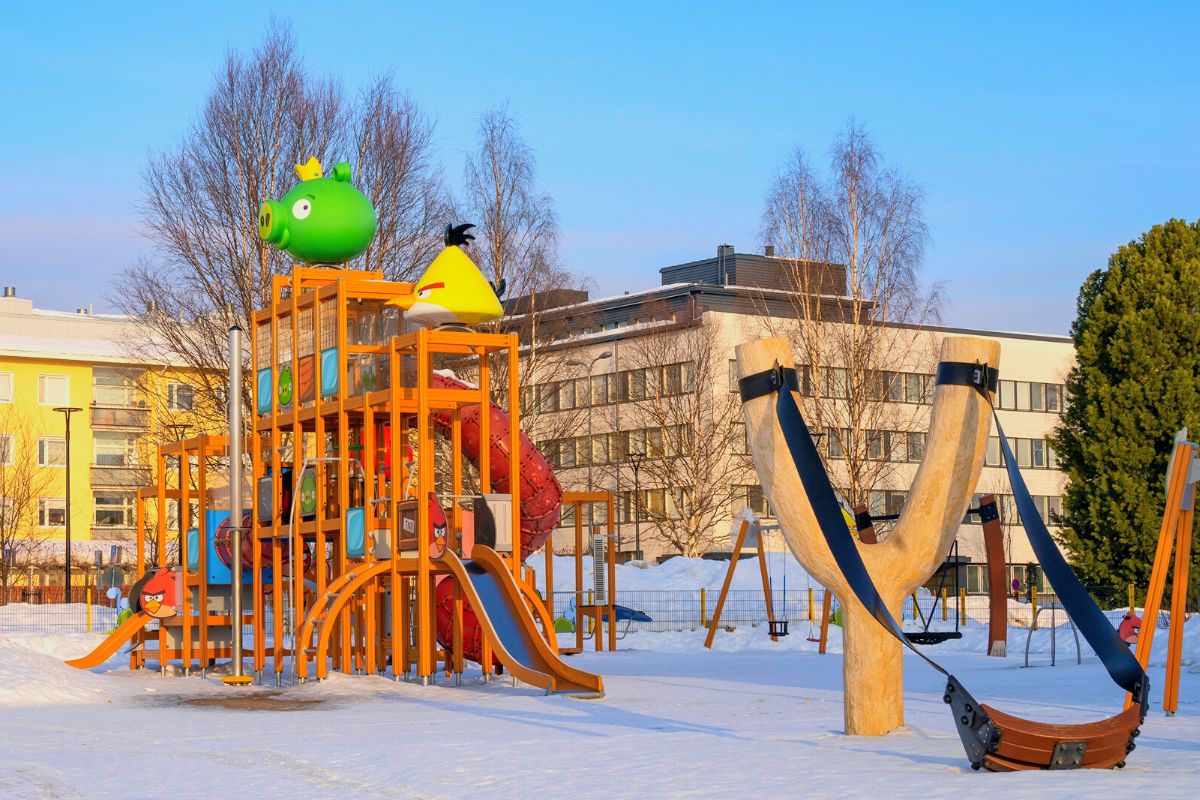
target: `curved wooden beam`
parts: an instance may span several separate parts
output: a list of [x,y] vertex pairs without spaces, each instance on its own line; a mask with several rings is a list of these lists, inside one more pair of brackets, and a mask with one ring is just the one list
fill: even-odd
[[[829,550],[803,488],[776,419],[774,396],[765,396],[746,402],[743,411],[756,470],[794,555],[817,580],[836,594],[843,604],[845,707],[846,734],[854,735],[882,735],[903,725],[902,646],[861,605],[848,585]],[[926,450],[893,533],[882,544],[859,544],[859,551],[885,603],[897,620],[905,597],[927,580],[942,561],[964,518],[983,465],[991,419],[988,402],[972,387],[943,384],[935,389]],[[740,378],[767,370],[776,365],[794,367],[790,343],[778,337],[740,344],[736,353]],[[947,337],[942,343],[940,360],[999,365],[999,343],[972,337]]]

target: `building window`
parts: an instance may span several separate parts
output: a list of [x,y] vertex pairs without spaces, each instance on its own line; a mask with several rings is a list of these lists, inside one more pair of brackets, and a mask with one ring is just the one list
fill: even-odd
[[610,390],[611,382],[611,375],[597,375],[590,378],[591,386],[591,405],[598,405],[606,404],[615,398]]
[[13,373],[5,372],[0,372],[0,403],[13,403]]
[[827,454],[828,459],[846,459],[847,445],[849,438],[849,429],[842,429],[830,428],[825,431]]
[[748,432],[745,423],[733,423],[732,443],[732,447],[734,454],[741,455],[746,455],[750,453],[748,438]]
[[169,383],[167,403],[168,409],[174,411],[192,411],[194,407],[194,389],[189,385],[181,383]]
[[93,523],[98,527],[127,528],[134,527],[135,500],[133,493],[118,492],[96,493],[94,497],[95,514]]
[[912,462],[919,462],[923,460],[926,446],[927,437],[927,433],[923,432],[909,432],[906,437],[907,441],[907,461]]
[[597,464],[606,464],[610,463],[609,445],[610,441],[608,434],[602,434],[591,437],[591,451],[592,463]]
[[137,374],[129,370],[97,367],[93,371],[93,400],[97,405],[118,406],[131,406],[136,405],[137,397]]
[[38,376],[38,399],[39,405],[48,406],[66,406],[69,401],[70,380],[68,376],[43,374]]
[[64,498],[39,498],[39,527],[61,527],[65,525],[66,515],[66,503]]
[[889,490],[871,490],[869,494],[868,506],[871,516],[877,518],[890,515],[899,515],[902,509],[907,496],[907,491]]
[[94,437],[95,464],[99,466],[129,466],[137,464],[136,446],[137,436],[114,432],[95,432]]
[[14,436],[11,434],[0,434],[0,466],[12,466],[14,462]]
[[636,513],[638,519],[643,522],[649,521],[656,517],[661,519],[667,516],[666,501],[666,490],[661,488],[642,489],[639,499],[633,491],[625,491],[621,493],[621,516],[623,522],[633,522]]
[[1060,413],[1062,409],[1063,386],[1052,384],[1045,385],[1045,410],[1048,412]]
[[61,467],[65,466],[65,437],[40,437],[38,441],[38,465],[45,466]]

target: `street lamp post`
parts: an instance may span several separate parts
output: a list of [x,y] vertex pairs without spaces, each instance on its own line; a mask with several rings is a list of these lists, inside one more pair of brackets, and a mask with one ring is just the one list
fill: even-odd
[[54,407],[55,412],[63,413],[65,421],[65,458],[66,480],[65,519],[65,602],[69,603],[71,599],[71,532],[72,510],[71,481],[71,438],[70,433],[71,415],[76,412],[83,411],[78,407],[64,407]]
[[[591,385],[590,381],[592,370],[597,362],[612,357],[612,350],[606,350],[596,356],[587,364],[581,361],[572,359],[565,362],[567,366],[577,367],[586,369],[588,385],[587,438],[588,442],[587,467],[587,479],[586,486],[588,491],[592,491],[592,468],[594,451],[593,447],[592,410],[593,404],[591,394]],[[591,505],[589,504],[589,516],[591,512]]]
[[635,482],[634,503],[635,537],[635,552],[634,557],[638,560],[642,560],[642,552],[640,544],[640,468],[645,457],[645,453],[641,452],[631,452],[628,457],[633,469]]

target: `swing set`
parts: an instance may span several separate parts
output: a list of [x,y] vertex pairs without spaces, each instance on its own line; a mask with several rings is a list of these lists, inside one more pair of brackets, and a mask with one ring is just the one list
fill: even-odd
[[[711,649],[731,586],[733,577],[741,553],[745,548],[754,547],[757,553],[770,639],[776,641],[790,634],[786,601],[787,597],[787,568],[788,552],[786,548],[779,549],[784,602],[782,615],[776,616],[773,598],[773,579],[768,563],[768,552],[764,546],[764,535],[781,529],[778,525],[764,526],[755,519],[743,518],[738,526],[730,561],[706,636],[705,647]],[[822,611],[818,637],[814,632],[813,589],[810,585],[808,592],[808,641],[819,644],[819,653],[826,653],[832,594],[827,590],[823,590]]]

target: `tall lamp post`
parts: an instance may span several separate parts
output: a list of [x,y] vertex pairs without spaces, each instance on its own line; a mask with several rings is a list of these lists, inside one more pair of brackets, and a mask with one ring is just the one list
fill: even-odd
[[[594,404],[591,395],[591,374],[595,364],[601,360],[611,358],[613,354],[611,350],[606,350],[596,356],[588,363],[572,359],[565,362],[566,365],[585,369],[587,373],[588,389],[587,434],[588,443],[587,466],[587,491],[592,491],[592,473],[593,453],[592,409]],[[589,504],[589,516],[591,513],[591,505]]]
[[635,482],[634,503],[635,537],[635,552],[634,556],[636,560],[642,560],[642,552],[640,544],[640,469],[646,454],[642,452],[631,452],[628,457],[633,469]]
[[71,437],[70,433],[71,417],[73,413],[83,411],[78,407],[64,407],[54,407],[55,412],[63,413],[65,421],[65,458],[66,480],[65,515],[65,602],[69,603],[71,599],[71,531],[72,509],[71,482]]

